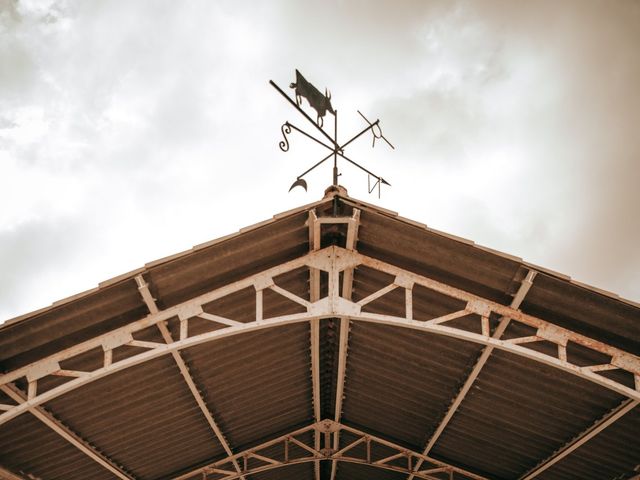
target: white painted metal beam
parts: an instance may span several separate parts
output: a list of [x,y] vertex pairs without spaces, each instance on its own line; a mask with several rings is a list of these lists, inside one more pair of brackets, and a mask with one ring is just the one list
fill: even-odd
[[[182,349],[239,334],[323,318],[348,318],[352,321],[364,321],[414,329],[491,346],[570,373],[617,392],[634,400],[640,400],[640,358],[620,349],[511,308],[349,250],[333,246],[317,251],[197,297],[65,350],[33,363],[0,376],[0,385],[25,377],[30,384],[28,400],[0,414],[0,424],[50,400],[89,383],[122,370]],[[448,325],[441,319],[429,319],[421,320],[362,312],[360,305],[339,295],[338,280],[340,272],[362,265],[396,276],[395,284],[416,284],[466,302],[465,311],[481,318],[493,313],[537,329],[534,339],[544,340],[558,345],[558,357],[535,351],[518,342],[531,338],[504,340],[492,337],[487,332],[477,333]],[[180,339],[169,344],[145,343],[146,351],[116,362],[113,361],[112,350],[133,343],[132,333],[177,316],[184,319],[203,314],[202,305],[248,287],[255,287],[257,293],[273,284],[272,277],[304,266],[329,272],[330,287],[329,296],[308,304],[306,312],[265,319],[260,314],[261,303],[257,304],[256,321],[240,324],[221,323],[225,328],[189,337],[186,331]],[[98,347],[102,347],[105,353],[103,366],[90,372],[79,372],[77,377],[44,393],[37,393],[37,379],[61,373],[59,362]],[[611,357],[609,363],[602,365],[578,365],[561,356],[561,347],[566,347],[568,341]],[[636,385],[632,387],[598,374],[602,369],[620,369],[635,375]],[[346,345],[343,349],[346,358]]]
[[405,270],[385,262],[358,254],[357,263],[393,275],[403,275],[417,284],[450,297],[466,302],[471,310],[484,309],[510,319],[539,329],[538,335],[540,339],[549,340],[556,344],[558,336],[567,340],[612,357],[612,364],[623,369],[628,369],[636,374],[640,374],[640,357],[628,353],[607,344],[555,325],[551,323],[507,306],[502,305],[451,286]]
[[[215,474],[219,480],[235,480],[240,474],[228,468],[233,460],[243,463],[243,474],[248,475],[299,464],[326,460],[366,465],[379,469],[403,473],[413,472],[417,478],[428,480],[439,480],[430,474],[446,472],[462,480],[489,480],[484,477],[457,466],[415,452],[377,436],[331,420],[323,420],[273,439],[247,450],[173,478],[173,480],[193,479],[197,475],[206,480],[209,474]],[[350,445],[340,450],[333,449],[326,444],[324,449],[319,450],[304,443],[300,437],[313,431],[327,439],[332,432],[347,432],[356,438]],[[384,447],[385,451],[394,452],[384,458],[374,458],[371,453],[371,447]],[[367,444],[366,454],[359,456],[354,455],[352,448],[361,443]],[[292,444],[299,446],[304,451],[295,456],[288,453]],[[285,452],[285,458],[270,456],[268,451]],[[429,466],[422,470],[416,469],[418,459]],[[394,463],[395,459],[403,459],[402,464]],[[253,466],[249,467],[248,460],[254,459]]]
[[[487,345],[483,350],[474,367],[471,372],[467,377],[461,389],[451,402],[449,407],[446,413],[427,442],[423,454],[427,456],[453,417],[485,365],[491,354],[495,348],[493,345]],[[518,309],[532,285],[536,275],[536,271],[529,271],[523,280],[516,294],[511,302],[511,308]],[[493,334],[493,338],[500,338],[506,329],[511,319],[503,316]],[[409,475],[407,480],[412,480],[414,475]]]
[[[121,467],[91,446],[89,442],[81,437],[66,426],[56,419],[48,412],[41,407],[29,407],[29,412],[48,427],[87,456],[119,478],[125,480],[134,480],[133,476],[129,474]],[[23,392],[11,384],[0,385],[0,388],[3,392],[19,404],[25,403],[26,397]]]
[[[179,351],[172,351],[171,354],[185,382],[198,406],[218,441],[229,456],[234,455],[230,446],[206,404],[193,379],[186,364]],[[135,277],[141,295],[151,314],[158,314],[159,310],[156,303],[142,274],[140,274]],[[157,322],[157,326],[166,344],[172,344],[174,340],[165,322]],[[237,473],[241,471],[237,461],[233,460],[233,465]],[[187,327],[188,318],[181,319],[181,326]],[[183,336],[187,337],[187,331]],[[242,476],[240,478],[244,480],[246,479]]]
[[[348,350],[348,340],[350,329],[350,320],[348,316],[340,316],[340,323],[338,352],[338,366],[336,388],[334,422],[340,422],[341,418],[344,395],[344,389],[346,377],[346,365]],[[354,251],[357,243],[357,239],[360,217],[360,210],[354,208],[352,216],[352,220],[348,223],[348,228],[346,242],[346,251]],[[353,291],[353,286],[354,268],[350,267],[343,270],[343,280],[342,299],[351,300]],[[333,450],[339,449],[340,435],[340,430],[335,430],[333,437]],[[334,269],[333,276],[330,271],[330,284],[332,277],[336,291],[339,285],[339,272]],[[337,461],[333,460],[331,467],[330,480],[335,480],[337,469]]]
[[383,324],[422,331],[450,337],[479,344],[491,345],[496,348],[569,373],[590,381],[632,399],[640,400],[640,390],[629,387],[622,383],[602,376],[591,370],[590,366],[580,366],[572,363],[519,345],[506,340],[495,339],[489,336],[467,331],[456,327],[451,327],[444,325],[434,325],[417,321],[410,321],[405,318],[367,313],[352,313],[350,317],[352,321],[363,321]]
[[[346,365],[350,324],[349,318],[345,316],[340,318],[339,348],[338,353],[338,366],[336,387],[335,408],[334,417],[335,421],[340,421],[342,410],[342,403],[344,392],[344,388],[346,376]],[[334,460],[332,464],[330,480],[335,480],[337,469],[337,462]],[[337,450],[339,446],[339,432],[333,434],[333,448]]]
[[248,323],[201,334],[168,344],[161,344],[154,348],[128,358],[115,362],[89,373],[88,375],[71,380],[59,386],[38,395],[21,404],[17,405],[0,415],[0,425],[25,412],[34,406],[40,405],[89,383],[129,368],[182,349],[240,334],[304,322],[322,316],[314,313],[301,313],[272,318]]
[[58,363],[86,352],[95,348],[103,348],[106,352],[125,344],[131,340],[131,334],[161,322],[177,316],[196,316],[202,314],[202,305],[224,297],[248,287],[254,286],[256,282],[266,277],[271,278],[303,266],[307,265],[313,256],[318,256],[317,251],[314,255],[309,254],[232,283],[166,309],[156,314],[151,314],[130,324],[84,342],[25,366],[0,375],[0,385],[15,381],[20,378],[29,376],[35,372],[40,372],[45,367],[52,373],[59,369]]
[[[312,397],[314,418],[315,422],[319,422],[321,418],[320,368],[320,335],[319,331],[320,323],[320,318],[310,320],[310,345],[312,385]],[[321,249],[321,225],[317,217],[314,209],[309,211],[308,221],[309,237],[309,249],[312,253]],[[316,268],[309,268],[309,290],[310,294],[309,298],[311,303],[317,302],[320,298],[320,270]],[[314,461],[314,476],[315,480],[320,480],[320,460]],[[319,451],[321,441],[320,434],[314,430],[314,448]]]

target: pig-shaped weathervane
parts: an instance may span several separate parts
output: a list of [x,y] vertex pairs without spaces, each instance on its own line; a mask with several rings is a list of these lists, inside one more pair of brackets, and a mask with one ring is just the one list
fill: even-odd
[[[300,175],[292,185],[290,190],[299,185],[307,191],[307,184],[303,177],[330,158],[334,157],[333,178],[333,185],[337,187],[339,175],[337,165],[338,157],[342,158],[368,174],[369,194],[377,187],[379,196],[381,184],[390,185],[387,181],[345,156],[344,151],[346,146],[368,131],[373,134],[373,147],[377,139],[382,139],[392,148],[395,147],[383,136],[380,125],[380,120],[375,120],[372,124],[359,110],[358,112],[369,125],[343,144],[338,144],[337,133],[337,120],[338,112],[331,106],[331,96],[326,88],[324,95],[313,85],[296,69],[296,82],[290,84],[291,88],[295,89],[295,101],[290,97],[277,85],[273,81],[269,81],[271,85],[322,134],[329,144],[304,131],[287,121],[281,127],[284,140],[279,142],[280,149],[285,152],[289,150],[288,136],[293,129],[313,140],[328,149],[331,153]],[[323,121],[327,112],[333,113],[334,117],[333,139],[323,128]],[[307,99],[310,105],[317,113],[316,122],[301,108],[303,97]],[[376,180],[371,185],[371,177]]]
[[318,89],[305,79],[303,75],[296,68],[296,82],[290,84],[290,88],[295,89],[295,95],[297,106],[302,106],[302,97],[306,98],[312,108],[316,110],[317,114],[317,123],[321,128],[323,125],[323,119],[327,111],[335,115],[335,112],[330,103],[331,97],[330,93],[326,87],[324,96]]

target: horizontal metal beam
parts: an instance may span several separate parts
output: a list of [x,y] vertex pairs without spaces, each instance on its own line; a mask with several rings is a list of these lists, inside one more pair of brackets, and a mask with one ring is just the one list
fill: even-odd
[[[352,251],[333,246],[312,253],[226,286],[146,317],[129,325],[0,376],[0,385],[25,376],[30,386],[28,400],[7,410],[0,415],[0,425],[30,409],[96,380],[150,360],[193,346],[252,331],[278,327],[320,318],[348,318],[352,321],[363,321],[413,329],[491,346],[578,376],[635,400],[640,400],[640,357],[514,309]],[[337,288],[332,289],[329,295],[307,305],[306,312],[264,319],[262,315],[261,302],[257,301],[256,320],[248,323],[227,325],[221,322],[224,328],[194,336],[188,336],[188,329],[183,329],[184,335],[170,344],[150,343],[145,344],[146,351],[116,362],[113,361],[112,350],[128,344],[141,344],[132,338],[133,333],[174,317],[186,322],[191,318],[203,314],[202,305],[248,287],[255,287],[258,301],[262,296],[262,291],[274,285],[273,278],[280,274],[305,266],[328,272],[330,277],[362,265],[396,276],[395,285],[406,290],[409,285],[416,284],[466,302],[464,310],[467,314],[476,316],[483,327],[481,333],[445,324],[449,318],[419,320],[402,316],[383,315],[363,312],[360,305],[340,295]],[[558,345],[558,356],[553,356],[533,350],[518,342],[523,339],[504,340],[493,338],[485,327],[490,314],[496,314],[535,328],[535,338]],[[76,372],[78,376],[61,385],[43,393],[37,393],[37,381],[45,376],[61,374],[60,361],[73,357],[96,347],[102,347],[105,353],[103,366],[90,372]],[[636,384],[633,388],[597,373],[603,365],[576,365],[561,354],[570,341],[588,349],[608,355],[611,359],[605,368],[625,370],[635,376]],[[406,295],[407,312],[411,310],[412,296]]]
[[[322,460],[360,464],[380,469],[407,474],[412,473],[419,478],[427,480],[439,480],[430,474],[446,472],[462,480],[488,480],[487,478],[462,468],[407,449],[399,445],[367,432],[353,428],[331,420],[323,420],[280,436],[244,451],[175,477],[172,480],[185,480],[197,477],[206,480],[210,474],[215,474],[218,480],[233,480],[242,475],[230,469],[232,462],[236,461],[243,466],[242,474],[249,475],[303,463],[315,462]],[[331,446],[331,435],[337,432],[346,432],[356,439],[351,444],[339,450]],[[312,432],[317,433],[324,441],[324,447],[319,449],[304,441],[304,435]],[[353,447],[363,443],[367,446],[363,455],[354,455]],[[376,447],[384,447],[385,457],[375,457],[374,452]],[[284,452],[284,460],[280,454],[274,457],[272,452],[276,446],[279,452]],[[427,466],[421,470],[415,467],[420,459]],[[297,454],[292,453],[291,445],[301,447]]]

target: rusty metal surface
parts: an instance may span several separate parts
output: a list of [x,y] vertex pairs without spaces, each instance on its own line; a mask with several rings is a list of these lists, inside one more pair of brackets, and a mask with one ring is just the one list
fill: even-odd
[[[622,396],[569,374],[498,350],[493,354],[430,454],[434,457],[495,479],[518,478],[622,401]],[[164,356],[101,379],[46,403],[45,408],[99,451],[138,479],[169,479],[224,457],[224,450],[204,418],[171,356]],[[433,334],[351,321],[342,418],[344,423],[421,452],[481,352],[482,346]],[[199,391],[233,451],[240,451],[313,422],[309,323],[303,323],[231,337],[187,349],[181,353]],[[508,306],[530,264],[427,229],[350,198],[336,203],[330,198],[314,205],[319,216],[351,215],[354,206],[362,210],[356,248],[359,252]],[[161,310],[220,286],[305,254],[310,249],[306,208],[277,218],[243,233],[146,266],[135,272],[143,274]],[[148,311],[131,273],[104,285],[96,290],[0,327],[0,368],[5,372],[147,315]],[[640,353],[640,307],[550,273],[539,273],[521,308],[528,313],[634,353]],[[109,473],[27,413],[0,427],[0,465],[16,473],[47,479],[113,478]],[[627,478],[640,461],[640,411],[634,410],[539,476],[544,479],[594,478]],[[322,419],[334,417],[340,319],[320,320],[320,391]],[[203,307],[206,312],[247,323],[255,317],[255,289],[249,288]],[[413,318],[426,320],[460,309],[460,302],[420,287],[413,288]],[[362,266],[354,272],[353,297],[356,302],[394,281],[391,276]],[[401,479],[402,475],[361,465],[340,463],[336,479]],[[404,316],[404,294],[399,288],[363,307],[366,312]],[[301,268],[275,278],[278,285],[304,299],[309,300],[309,270]],[[257,474],[246,480],[313,479],[313,464],[303,464]],[[264,294],[266,317],[300,312],[301,306],[269,290]],[[326,225],[321,229],[321,246],[345,245],[347,225]],[[97,349],[67,361],[61,368],[89,370],[102,360],[102,351]],[[577,362],[594,363],[593,352],[574,348],[567,353]],[[135,334],[136,340],[163,342],[156,326]],[[221,326],[197,318],[188,325],[193,332],[207,332]],[[38,383],[38,391],[46,391],[70,379],[49,376]],[[508,327],[505,338],[527,335],[522,325]],[[173,338],[179,337],[179,322],[173,318],[167,323]],[[321,462],[322,480],[330,478],[330,462]],[[327,277],[321,276],[320,292],[327,293]],[[541,342],[530,347],[543,351],[551,347]],[[633,386],[633,377],[618,380]],[[0,404],[11,402],[0,392]]]

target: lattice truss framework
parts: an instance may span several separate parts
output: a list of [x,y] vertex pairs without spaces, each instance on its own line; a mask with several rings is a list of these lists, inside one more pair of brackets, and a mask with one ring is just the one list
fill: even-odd
[[[232,480],[240,478],[241,474],[249,475],[277,468],[304,463],[316,462],[320,459],[368,465],[378,468],[410,475],[427,480],[450,480],[454,478],[480,480],[485,478],[471,472],[406,449],[392,442],[331,420],[325,420],[294,431],[264,443],[245,452],[242,452],[176,478],[176,480],[185,480],[193,477],[197,473],[202,474],[202,478],[212,480]],[[349,437],[348,443],[339,450],[332,448],[332,435],[340,432]],[[321,438],[320,444],[324,446],[319,449],[314,447],[315,440],[309,441],[309,433],[313,433],[313,438]],[[242,468],[240,473],[234,469],[233,461],[241,464]]]
[[[136,276],[139,291],[149,310],[148,316],[127,325],[0,376],[0,389],[13,400],[14,404],[0,404],[0,425],[20,415],[29,412],[118,478],[134,480],[134,476],[93,447],[88,440],[65,426],[43,407],[45,403],[99,379],[165,355],[172,356],[203,415],[227,454],[225,458],[175,478],[184,479],[200,475],[205,478],[230,480],[266,470],[297,463],[314,462],[315,480],[320,480],[320,461],[332,461],[331,480],[335,479],[338,462],[359,463],[407,474],[408,479],[484,478],[456,466],[447,464],[430,457],[429,453],[464,399],[494,349],[502,350],[580,377],[626,397],[624,402],[592,425],[520,478],[530,480],[566,456],[637,406],[640,401],[640,358],[623,350],[525,313],[518,309],[535,278],[536,271],[528,271],[509,307],[356,252],[360,210],[354,209],[353,215],[346,217],[317,217],[314,209],[309,212],[309,253],[303,256],[229,284],[164,310],[158,308],[143,275]],[[350,322],[370,322],[432,333],[484,345],[482,353],[421,453],[408,450],[398,445],[341,423]],[[199,392],[181,355],[181,351],[193,346],[255,331],[275,328],[308,321],[310,328],[311,359],[314,423],[243,452],[234,453]],[[327,318],[341,318],[338,357],[338,376],[333,419],[320,419],[319,338],[319,321]],[[204,305],[251,287],[255,290],[255,319],[247,323],[205,312]],[[465,303],[463,308],[435,318],[414,318],[412,293],[415,284]],[[357,302],[352,299],[354,269],[363,266],[391,275],[393,282]],[[277,285],[273,278],[303,267],[309,268],[309,301]],[[302,306],[302,312],[265,319],[263,295],[266,290],[270,290]],[[397,289],[404,291],[404,316],[368,313],[363,307]],[[100,347],[104,353],[102,365],[91,372],[63,369],[60,363]],[[335,246],[320,248],[321,227],[326,224],[347,224],[346,248]],[[587,365],[573,361],[566,348],[572,344],[605,356],[609,361]],[[189,321],[196,317],[215,323],[220,329],[200,334],[190,334]],[[38,381],[49,376],[71,377],[68,382],[44,392],[38,392]],[[135,333],[154,326],[159,329],[165,343],[136,340]],[[501,338],[509,323],[522,324],[534,333],[514,338]],[[612,370],[623,370],[634,377],[633,388],[599,373]],[[113,351],[126,346],[142,347],[144,352],[115,361]],[[555,346],[555,355],[528,348],[537,342],[546,342]],[[469,315],[476,319],[475,329],[449,322]],[[177,317],[180,323],[179,338],[173,338],[167,326],[169,320]],[[321,295],[320,281],[321,271],[329,277],[326,295]],[[25,379],[28,386],[26,393],[16,387],[15,381]],[[22,478],[0,468],[0,477]],[[376,457],[373,447],[382,448],[388,454]],[[340,435],[349,436],[349,442],[341,448]]]

